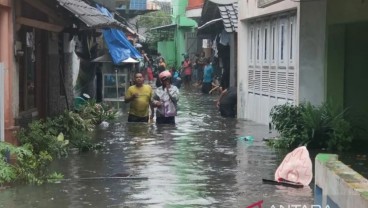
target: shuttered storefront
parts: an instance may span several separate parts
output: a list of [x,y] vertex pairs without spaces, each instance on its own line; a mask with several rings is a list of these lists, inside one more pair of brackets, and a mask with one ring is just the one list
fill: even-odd
[[298,68],[296,63],[297,45],[296,13],[287,13],[260,19],[249,22],[248,37],[248,93],[247,98],[248,100],[247,117],[255,121],[265,124],[269,122],[269,114],[270,110],[273,106],[287,102],[295,103],[297,98],[297,80]]

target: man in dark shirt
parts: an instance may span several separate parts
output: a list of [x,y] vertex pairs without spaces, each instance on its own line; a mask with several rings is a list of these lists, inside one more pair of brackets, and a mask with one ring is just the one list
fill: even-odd
[[217,102],[217,106],[220,112],[222,117],[230,117],[234,118],[236,117],[237,105],[237,88],[235,87],[230,87],[226,89],[221,93],[221,94],[218,101]]

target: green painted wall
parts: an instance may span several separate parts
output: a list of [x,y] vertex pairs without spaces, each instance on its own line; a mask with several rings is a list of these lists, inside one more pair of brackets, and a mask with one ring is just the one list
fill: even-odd
[[[368,1],[362,0],[328,0],[327,9],[327,24],[326,71],[326,93],[328,98],[332,98],[334,102],[349,108],[349,110],[354,117],[355,122],[360,126],[368,129],[368,96],[364,93],[368,86],[368,53],[366,52],[368,47]],[[368,138],[367,135],[359,135],[363,138]]]
[[172,1],[173,12],[173,16],[176,17],[180,15],[185,16],[186,10],[186,8],[188,4],[188,0],[172,0],[171,3]]
[[[345,75],[344,98],[344,105],[347,107],[351,107],[351,111],[356,115],[362,116],[363,115],[368,117],[368,94],[365,92],[368,88],[368,55],[367,51],[368,47],[368,22],[363,23],[354,23],[346,25],[346,44]],[[366,126],[368,130],[368,124],[364,125]]]
[[160,52],[165,59],[167,66],[168,67],[172,66],[176,63],[175,54],[175,42],[173,41],[160,41],[162,42],[158,42],[158,51],[160,51]]
[[344,84],[345,55],[345,24],[340,24],[338,25],[333,25],[328,28],[328,43],[327,49],[328,51],[327,56],[327,60],[329,60],[327,67],[327,99],[331,99],[335,102],[340,106],[343,106]]
[[328,0],[327,9],[327,24],[345,23],[363,21],[368,21],[368,1],[366,0]]

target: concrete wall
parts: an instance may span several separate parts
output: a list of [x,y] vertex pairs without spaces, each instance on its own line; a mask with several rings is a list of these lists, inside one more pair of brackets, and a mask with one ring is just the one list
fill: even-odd
[[300,3],[300,14],[299,47],[299,101],[309,101],[313,104],[317,105],[321,103],[325,100],[325,80],[326,82],[325,73],[325,50],[326,42],[325,44],[326,24],[326,0],[322,0],[320,1],[315,1]]
[[256,17],[265,16],[275,13],[279,13],[280,12],[289,10],[293,10],[298,7],[299,7],[299,2],[295,1],[284,0],[280,2],[271,5],[264,8],[258,8],[257,4],[258,0],[250,0],[246,1],[239,1],[239,12],[238,16],[239,20],[244,20]]
[[158,42],[158,50],[165,59],[167,65],[174,65],[176,61],[175,56],[176,47],[175,46],[175,42],[173,41],[162,41]]
[[315,160],[315,204],[325,208],[327,206],[335,208],[364,208],[368,207],[368,180],[338,160],[337,155],[325,154],[318,154]]

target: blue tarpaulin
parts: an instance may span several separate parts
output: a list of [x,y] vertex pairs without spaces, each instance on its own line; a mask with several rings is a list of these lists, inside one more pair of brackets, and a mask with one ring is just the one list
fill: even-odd
[[[129,58],[129,57],[138,59],[142,58],[141,54],[134,47],[129,41],[121,30],[115,29],[104,29],[103,31],[103,35],[111,56],[114,63],[115,64],[120,64],[125,60]],[[97,8],[104,14],[110,17],[111,18],[113,18],[112,14],[105,8],[98,5],[97,4]]]

